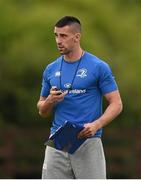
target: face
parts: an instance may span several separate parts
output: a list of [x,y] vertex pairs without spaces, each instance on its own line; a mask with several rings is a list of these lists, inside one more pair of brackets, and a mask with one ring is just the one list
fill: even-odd
[[74,47],[78,44],[76,43],[79,43],[80,38],[80,34],[73,31],[72,27],[73,28],[74,27],[69,26],[66,26],[62,27],[55,27],[54,31],[56,43],[59,51],[60,53],[65,55],[68,54],[73,51]]

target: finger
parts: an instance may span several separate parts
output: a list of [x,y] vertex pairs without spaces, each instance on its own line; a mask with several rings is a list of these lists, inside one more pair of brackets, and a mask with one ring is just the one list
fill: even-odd
[[89,127],[91,123],[88,123],[84,124],[84,127],[87,128]]
[[62,94],[61,90],[56,90],[58,91],[54,90],[51,90],[50,93],[52,95],[61,95]]
[[85,129],[81,131],[78,135],[78,137],[79,139],[85,137],[90,134],[89,130],[85,128]]
[[86,133],[79,136],[78,134],[78,139],[83,139],[84,138],[91,137],[91,134],[90,133]]
[[65,95],[61,95],[63,94],[59,95],[52,95],[54,100],[57,102],[59,102],[63,100]]
[[60,94],[56,95],[55,95],[58,99],[62,99],[62,101],[67,93],[65,92],[61,92]]

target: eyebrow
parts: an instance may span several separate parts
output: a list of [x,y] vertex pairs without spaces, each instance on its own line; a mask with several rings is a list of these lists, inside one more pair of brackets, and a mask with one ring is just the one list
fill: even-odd
[[59,34],[60,35],[68,35],[65,33],[58,33],[54,32],[55,35]]

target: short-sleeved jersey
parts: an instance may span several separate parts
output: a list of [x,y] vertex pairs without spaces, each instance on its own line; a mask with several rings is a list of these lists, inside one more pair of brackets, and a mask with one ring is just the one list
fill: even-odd
[[[116,82],[109,65],[95,56],[87,52],[85,52],[81,59],[74,62],[69,62],[64,60],[62,56],[57,59],[52,63],[47,66],[43,74],[43,79],[42,83],[41,96],[46,97],[49,95],[50,89],[53,86],[57,86],[57,88],[68,92],[63,101],[56,103],[54,107],[54,117],[51,129],[51,134],[61,125],[66,121],[74,122],[81,125],[92,122],[99,118],[102,114],[102,96],[118,89]],[[102,129],[99,129],[94,136],[101,137],[102,133]]]

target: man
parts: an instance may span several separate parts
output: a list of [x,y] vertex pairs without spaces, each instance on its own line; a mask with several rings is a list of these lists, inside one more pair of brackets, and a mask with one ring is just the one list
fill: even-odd
[[[50,112],[54,111],[54,117],[51,129],[51,133],[55,132],[55,130],[67,120],[84,126],[84,128],[78,135],[78,139],[87,138],[87,140],[78,148],[74,154],[70,154],[56,149],[49,146],[46,147],[45,158],[43,166],[42,178],[52,179],[71,179],[75,178],[82,179],[101,179],[106,178],[106,172],[105,159],[101,140],[102,128],[116,118],[118,114],[122,111],[122,104],[119,92],[115,81],[111,71],[107,63],[104,62],[95,56],[82,49],[80,44],[81,32],[81,23],[77,18],[69,16],[65,16],[56,23],[54,30],[55,38],[59,52],[62,55],[52,63],[48,65],[43,74],[43,80],[42,84],[41,95],[37,105],[40,116],[46,117]],[[103,114],[102,112],[102,95],[106,98],[108,105]]]

